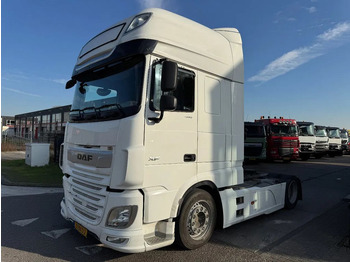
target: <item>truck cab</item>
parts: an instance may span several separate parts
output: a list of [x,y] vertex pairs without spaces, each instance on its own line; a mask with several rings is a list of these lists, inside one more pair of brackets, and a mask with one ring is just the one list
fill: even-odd
[[328,155],[334,157],[332,156],[338,155],[342,155],[342,143],[340,135],[340,129],[337,127],[327,127],[327,132],[329,140],[329,148]]
[[320,158],[328,153],[329,149],[329,140],[327,130],[328,129],[324,126],[316,125],[315,127],[316,141],[315,156],[316,158]]
[[340,130],[340,134],[342,145],[342,152],[345,153],[349,153],[350,151],[350,138],[347,130],[346,129],[342,129]]
[[251,122],[245,122],[244,125],[245,130],[244,150],[244,154],[245,160],[265,160],[266,158],[266,147],[267,143],[266,130],[265,126],[261,123]]
[[286,162],[297,159],[299,155],[299,141],[297,124],[295,119],[284,119],[283,117],[277,118],[266,118],[262,117],[258,120],[255,120],[256,123],[261,123],[266,126],[267,142],[267,159],[274,160],[282,160]]
[[299,133],[299,138],[300,144],[299,151],[299,155],[302,160],[306,160],[310,158],[311,155],[315,153],[316,137],[315,132],[315,128],[314,123],[301,121],[297,122]]
[[82,48],[72,73],[72,79],[67,82],[66,88],[76,88],[69,121],[66,126],[64,142],[61,147],[60,164],[63,174],[64,197],[61,203],[61,216],[74,223],[74,227],[84,236],[93,235],[104,245],[115,250],[128,253],[142,252],[170,245],[175,241],[186,249],[195,249],[208,242],[216,226],[224,228],[262,214],[268,214],[282,208],[293,208],[301,197],[301,182],[295,177],[264,174],[254,174],[247,180],[243,171],[244,148],[243,91],[244,75],[242,42],[240,34],[236,28],[210,29],[191,20],[161,9],[147,9],[110,27],[87,42]]

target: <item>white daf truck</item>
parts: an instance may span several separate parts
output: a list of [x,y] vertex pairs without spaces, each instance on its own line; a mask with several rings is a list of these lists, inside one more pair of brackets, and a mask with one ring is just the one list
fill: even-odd
[[73,222],[76,229],[84,236],[93,235],[109,248],[128,253],[146,251],[170,245],[175,241],[187,249],[199,248],[208,241],[216,227],[227,227],[256,216],[273,212],[284,207],[293,208],[301,197],[301,183],[296,177],[271,174],[244,173],[242,168],[244,139],[243,100],[243,57],[241,37],[235,28],[211,29],[172,13],[158,9],[148,9],[109,28],[90,40],[81,50],[70,81],[66,85],[66,89],[75,86],[75,94],[61,150],[60,164],[63,174],[64,198],[61,203],[61,213],[64,218]]
[[303,160],[308,160],[312,154],[313,155],[315,153],[316,139],[315,130],[315,126],[313,122],[298,121],[297,123],[299,131],[299,139],[300,143],[299,150],[299,157]]
[[329,148],[328,155],[331,156],[342,155],[342,143],[340,135],[340,129],[337,127],[327,127],[327,132],[329,140]]
[[327,130],[328,129],[324,126],[317,125],[315,126],[316,138],[316,145],[315,156],[316,158],[320,158],[328,153],[329,149],[329,140]]

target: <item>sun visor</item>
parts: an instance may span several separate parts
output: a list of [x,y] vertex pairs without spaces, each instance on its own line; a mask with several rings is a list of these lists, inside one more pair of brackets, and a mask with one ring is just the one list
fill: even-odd
[[77,62],[77,66],[85,67],[86,65],[101,59],[107,58],[116,46],[118,42],[117,41],[126,23],[124,23],[110,28],[91,39],[82,49],[79,55]]

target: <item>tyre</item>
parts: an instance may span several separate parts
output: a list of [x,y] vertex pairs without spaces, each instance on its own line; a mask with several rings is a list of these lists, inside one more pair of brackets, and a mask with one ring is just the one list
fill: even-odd
[[217,211],[214,199],[209,193],[200,189],[196,189],[189,194],[186,198],[181,209],[180,215],[178,220],[176,223],[176,237],[175,239],[177,244],[187,249],[195,249],[200,247],[207,243],[211,237],[213,233],[216,226]]
[[300,155],[300,157],[302,161],[307,161],[310,157],[310,155],[308,154],[304,154]]
[[288,181],[286,185],[285,200],[285,208],[288,209],[293,209],[296,205],[299,199],[299,188],[298,183],[296,179],[292,178],[292,179]]
[[322,154],[315,154],[315,158],[318,159],[322,158]]

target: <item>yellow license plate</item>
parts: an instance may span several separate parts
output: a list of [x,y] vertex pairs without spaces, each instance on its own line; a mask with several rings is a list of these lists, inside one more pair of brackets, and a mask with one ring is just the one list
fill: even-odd
[[82,235],[87,238],[87,236],[88,230],[84,227],[78,223],[76,221],[75,224],[75,229]]

